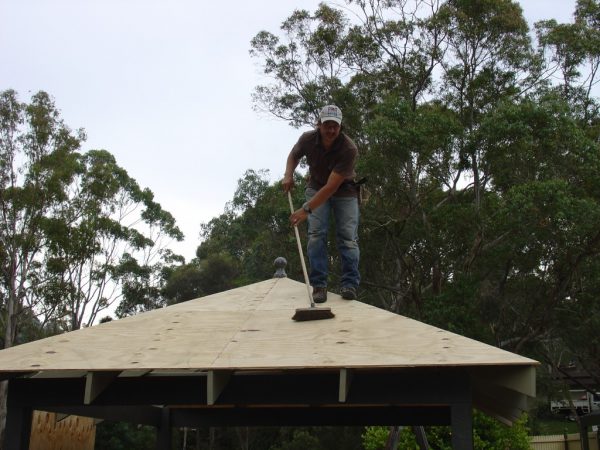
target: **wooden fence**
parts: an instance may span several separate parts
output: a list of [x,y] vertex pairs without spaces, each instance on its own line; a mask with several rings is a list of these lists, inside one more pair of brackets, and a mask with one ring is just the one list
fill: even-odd
[[[531,437],[530,441],[532,450],[581,450],[582,446],[580,442],[580,438],[578,433],[573,434],[557,435],[537,436]],[[589,450],[600,450],[598,443],[598,437],[596,432],[588,433]]]

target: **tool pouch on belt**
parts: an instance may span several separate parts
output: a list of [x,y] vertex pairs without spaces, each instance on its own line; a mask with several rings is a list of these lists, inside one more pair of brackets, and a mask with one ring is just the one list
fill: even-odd
[[367,202],[371,194],[370,193],[366,186],[367,179],[368,178],[364,177],[354,183],[357,186],[358,190],[358,199],[359,205],[361,205]]

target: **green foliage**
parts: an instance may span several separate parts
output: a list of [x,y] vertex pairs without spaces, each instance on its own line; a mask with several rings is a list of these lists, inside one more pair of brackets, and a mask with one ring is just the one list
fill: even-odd
[[271,446],[271,450],[302,450],[307,449],[318,450],[325,449],[320,444],[318,439],[307,431],[299,429],[301,430],[293,430],[292,435],[290,440],[279,445],[272,447]]
[[264,72],[274,78],[275,84],[258,86],[253,95],[258,108],[265,108],[296,126],[316,123],[318,116],[316,112],[320,106],[334,100],[341,104],[340,100],[344,97],[344,91],[338,79],[345,76],[347,68],[341,58],[344,52],[348,20],[341,12],[323,3],[313,15],[304,10],[296,10],[281,26],[281,30],[287,37],[288,44],[282,43],[280,38],[267,31],[260,32],[251,40],[251,56],[264,58]]
[[234,258],[226,254],[211,254],[204,259],[180,266],[169,271],[167,281],[162,290],[162,294],[167,300],[167,304],[172,304],[193,299],[234,288],[237,285],[236,280],[241,271],[239,264]]
[[[474,411],[473,424],[473,438],[475,450],[526,450],[530,449],[528,429],[526,425],[527,417],[523,417],[509,427],[482,413]],[[366,427],[362,437],[364,450],[381,450],[385,448],[390,432],[390,427]],[[450,427],[425,427],[425,432],[429,445],[433,448],[441,450],[452,450]],[[419,450],[415,436],[411,427],[404,427],[399,434],[398,443],[398,448]]]
[[318,450],[333,449],[356,450],[362,450],[360,437],[363,430],[361,427],[310,427],[306,428],[280,428],[276,443],[269,447],[269,450],[280,450],[305,449]]
[[571,103],[573,114],[587,125],[594,127],[594,132],[598,133],[598,127],[593,124],[599,113],[598,99],[594,95],[594,87],[597,86],[600,64],[600,5],[597,0],[577,0],[573,23],[560,24],[553,20],[540,21],[536,26],[536,31],[540,46],[540,53],[547,62],[549,67],[549,73],[562,81],[555,88],[565,100]]
[[95,450],[146,450],[155,447],[156,439],[156,431],[154,427],[144,426],[137,426],[125,423],[115,422],[101,422],[96,427]]
[[[197,259],[200,265],[204,264],[204,270],[211,270],[209,259],[214,255],[229,256],[239,270],[231,284],[238,285],[261,281],[272,276],[275,271],[273,263],[277,257],[282,256],[288,260],[287,274],[292,278],[302,280],[302,273],[293,233],[289,223],[289,204],[280,184],[269,185],[266,171],[256,172],[250,169],[239,182],[232,202],[228,204],[223,214],[202,225],[203,241],[197,251]],[[300,189],[294,192],[294,203],[299,206],[304,200]],[[299,185],[304,184],[298,180]]]
[[121,300],[119,314],[129,314],[155,308],[163,302],[160,296],[161,270],[163,265],[182,260],[164,247],[163,239],[181,240],[183,236],[175,224],[174,218],[153,200],[153,194],[147,189],[143,189],[116,162],[111,154],[103,150],[93,150],[81,156],[79,174],[69,192],[68,198],[48,220],[47,232],[49,240],[46,264],[48,283],[41,288],[41,294],[47,299],[53,299],[54,292],[61,296],[54,301],[63,301],[62,313],[71,316],[71,330],[93,322],[98,312]]
[[[29,105],[19,102],[16,92],[9,90],[0,93],[0,236],[0,306],[5,347],[12,346],[17,338],[21,321],[32,317],[24,312],[30,307],[37,313],[45,308],[35,291],[43,277],[40,273],[42,267],[40,260],[48,240],[45,230],[52,212],[67,200],[69,187],[80,169],[78,149],[84,137],[83,131],[75,133],[68,129],[60,119],[58,111],[49,95],[43,92],[35,93]],[[56,305],[48,305],[50,313]]]
[[503,450],[507,449],[514,450],[526,450],[530,449],[529,436],[529,431],[526,425],[527,421],[527,417],[523,416],[510,427],[500,423],[494,419],[481,413],[476,412],[474,416],[474,448],[484,450]]
[[[29,104],[19,102],[16,92],[8,90],[0,93],[0,223],[0,297],[5,346],[12,346],[16,339],[36,334],[19,332],[19,327],[56,332],[75,329],[93,323],[98,313],[122,299],[130,312],[154,308],[162,302],[159,289],[163,281],[161,275],[164,266],[183,260],[166,248],[164,240],[181,240],[183,236],[171,215],[156,203],[150,190],[141,188],[116,161],[112,154],[104,150],[92,150],[81,154],[80,147],[85,138],[83,130],[73,132],[63,122],[53,100],[47,93],[41,92],[33,95]],[[39,317],[39,324],[28,325],[35,317]]]
[[[296,124],[308,123],[323,101],[336,102],[344,109],[346,130],[358,141],[360,150],[358,173],[368,176],[371,199],[362,208],[360,235],[361,248],[362,300],[557,365],[566,351],[600,384],[599,345],[596,336],[598,302],[595,295],[600,283],[599,184],[600,124],[597,89],[600,60],[599,3],[595,0],[578,0],[572,24],[550,20],[536,24],[537,48],[533,47],[519,3],[509,0],[462,1],[443,2],[419,9],[415,3],[350,1],[352,21],[344,19],[345,10],[326,14],[295,13],[282,30],[287,55],[296,55],[292,71],[287,58],[253,42],[251,53],[276,80],[271,86],[262,86],[254,104]],[[337,79],[319,79],[308,56],[320,46],[332,48],[329,61]],[[315,32],[336,24],[335,37]],[[280,38],[269,33],[269,45],[280,45]],[[306,86],[315,87],[304,96]]]
[[370,426],[365,428],[365,431],[362,436],[362,444],[365,450],[379,450],[384,449],[389,435],[390,430],[389,427],[375,426]]

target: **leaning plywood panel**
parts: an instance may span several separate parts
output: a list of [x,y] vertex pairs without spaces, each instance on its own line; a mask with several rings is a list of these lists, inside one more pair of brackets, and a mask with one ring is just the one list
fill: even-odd
[[85,417],[75,416],[69,416],[65,417],[61,420],[57,419],[57,414],[43,411],[34,411],[32,421],[32,427],[29,448],[32,450],[93,450],[95,445],[95,434],[96,428],[94,419]]

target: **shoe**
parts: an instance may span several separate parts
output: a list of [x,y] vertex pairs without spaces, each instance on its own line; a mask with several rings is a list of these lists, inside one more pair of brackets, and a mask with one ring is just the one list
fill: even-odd
[[312,292],[313,300],[316,303],[323,303],[327,301],[327,288],[325,287],[314,287]]
[[358,297],[357,296],[356,288],[352,287],[342,287],[340,291],[340,293],[343,299],[350,300],[354,300]]

